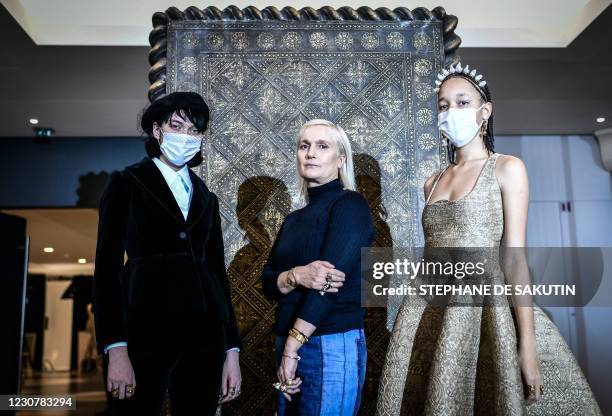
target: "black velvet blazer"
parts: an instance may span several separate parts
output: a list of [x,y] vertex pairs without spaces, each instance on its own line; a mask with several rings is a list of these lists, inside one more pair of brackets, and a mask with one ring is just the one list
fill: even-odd
[[241,346],[226,273],[218,199],[193,172],[189,172],[193,187],[192,199],[186,221],[166,181],[152,159],[145,158],[140,162],[112,175],[100,202],[98,236],[95,265],[93,297],[97,345],[100,352],[109,344],[120,341],[127,341],[131,352],[145,352],[165,346],[176,346],[186,342],[192,345],[222,345],[227,349]]

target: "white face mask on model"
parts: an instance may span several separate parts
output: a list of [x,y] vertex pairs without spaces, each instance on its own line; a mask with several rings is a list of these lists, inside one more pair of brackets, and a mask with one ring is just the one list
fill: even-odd
[[188,162],[200,151],[201,145],[201,140],[197,137],[188,134],[169,132],[163,132],[162,141],[160,148],[164,156],[173,164],[177,166],[182,166]]
[[477,109],[471,108],[460,109],[456,108],[451,108],[446,111],[439,113],[438,120],[438,125],[441,132],[452,142],[455,147],[460,148],[466,145],[475,138],[484,120],[479,123],[476,122],[476,113],[486,105],[486,103]]

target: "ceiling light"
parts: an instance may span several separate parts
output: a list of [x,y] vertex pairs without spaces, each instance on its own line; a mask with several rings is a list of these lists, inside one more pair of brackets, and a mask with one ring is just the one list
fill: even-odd
[[78,258],[78,262],[79,264],[83,264],[87,263],[87,260],[85,258],[80,258],[79,260]]
[[599,117],[596,119],[597,123],[604,123],[606,120],[606,118],[604,117]]
[[30,124],[35,125],[39,123],[39,120],[35,118],[30,118],[29,120]]
[[54,248],[52,247],[47,247],[43,248],[43,250],[45,253],[52,253],[54,252]]

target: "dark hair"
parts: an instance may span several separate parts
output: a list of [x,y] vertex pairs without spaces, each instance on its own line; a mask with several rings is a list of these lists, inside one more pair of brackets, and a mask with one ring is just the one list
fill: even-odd
[[[442,83],[452,78],[460,78],[464,79],[470,83],[478,93],[484,103],[492,102],[492,99],[488,84],[486,84],[482,87],[477,84],[469,75],[461,73],[456,73],[447,77]],[[483,139],[484,145],[490,155],[494,150],[493,117],[493,116],[492,113],[486,122],[486,131],[484,132]],[[449,141],[447,148],[449,161],[451,163],[455,163],[455,157],[456,147]]]
[[[206,131],[208,122],[208,113],[201,111],[194,110],[190,108],[186,108],[162,113],[153,118],[152,122],[149,128],[145,129],[145,133],[149,136],[145,139],[145,149],[148,156],[152,158],[161,156],[161,151],[159,142],[153,135],[153,123],[157,123],[158,126],[168,122],[172,117],[175,114],[185,120],[189,120],[196,128],[199,133],[203,133]],[[199,166],[204,161],[200,151],[187,163],[187,166],[191,168]]]

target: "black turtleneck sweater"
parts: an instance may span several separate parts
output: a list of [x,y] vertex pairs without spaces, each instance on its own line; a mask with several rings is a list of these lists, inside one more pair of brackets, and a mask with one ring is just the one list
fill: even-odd
[[[316,187],[308,188],[309,203],[303,208],[295,211],[288,215],[278,233],[267,263],[262,274],[262,284],[264,293],[270,300],[277,300],[275,331],[278,335],[285,335],[299,317],[316,326],[315,336],[342,332],[363,327],[364,310],[361,306],[361,248],[370,246],[374,237],[374,228],[369,208],[365,199],[359,192],[343,190],[341,180],[337,179]],[[318,291],[300,286],[285,295],[280,292],[277,285],[278,274],[297,266],[304,266],[316,260],[327,261],[346,274],[346,280],[337,293],[327,293],[322,297]]]

